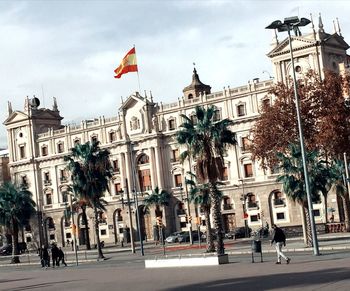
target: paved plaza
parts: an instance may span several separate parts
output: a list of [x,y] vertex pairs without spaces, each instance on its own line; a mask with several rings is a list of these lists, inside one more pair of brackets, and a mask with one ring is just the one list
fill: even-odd
[[[273,248],[269,246],[267,240],[263,245],[264,252],[263,256],[264,262],[252,263],[249,251],[249,241],[240,240],[232,244],[227,243],[226,249],[229,254],[230,264],[210,267],[199,267],[148,269],[144,269],[144,259],[162,255],[162,249],[149,244],[145,250],[145,257],[141,257],[139,251],[132,255],[128,249],[114,251],[106,249],[108,260],[99,262],[88,258],[86,262],[76,266],[71,262],[68,267],[41,269],[38,264],[25,264],[18,266],[9,266],[1,265],[0,270],[0,290],[18,291],[23,290],[165,290],[336,290],[350,290],[350,245],[348,236],[331,237],[323,236],[320,240],[321,256],[314,256],[311,249],[302,249],[302,242],[296,239],[288,241],[287,253],[292,259],[291,264],[275,265],[276,260]],[[186,255],[203,253],[203,249],[175,245],[167,250],[168,255]],[[256,261],[261,257],[256,256]]]

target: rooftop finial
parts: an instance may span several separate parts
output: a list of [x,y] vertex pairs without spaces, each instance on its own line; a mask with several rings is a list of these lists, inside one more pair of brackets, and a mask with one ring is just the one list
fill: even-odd
[[321,13],[319,13],[319,32],[324,33],[324,28],[322,20]]
[[341,31],[341,30],[338,17],[336,18],[337,26],[337,30],[339,35],[342,36]]
[[316,38],[316,33],[314,24],[313,20],[312,13],[310,13],[311,24],[312,26],[312,30],[314,38],[315,40]]
[[12,105],[10,101],[8,101],[7,110],[8,108],[8,115],[12,114],[13,110],[12,109]]
[[58,111],[58,108],[57,101],[56,97],[53,97],[53,111]]

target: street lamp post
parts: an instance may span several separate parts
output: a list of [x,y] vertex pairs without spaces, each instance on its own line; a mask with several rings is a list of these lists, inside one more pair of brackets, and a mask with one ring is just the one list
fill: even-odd
[[295,102],[299,135],[303,166],[304,174],[305,185],[307,197],[309,214],[311,226],[312,238],[314,255],[319,255],[319,250],[316,229],[315,220],[314,218],[312,200],[310,190],[309,182],[309,178],[305,154],[305,148],[304,143],[303,130],[300,113],[300,102],[297,90],[297,83],[294,65],[293,51],[292,46],[292,40],[290,31],[293,29],[297,32],[299,27],[308,25],[311,21],[305,18],[300,18],[296,17],[289,17],[284,19],[284,22],[277,20],[271,23],[266,29],[273,29],[279,32],[287,31],[288,35],[290,52],[291,63],[291,67],[293,75],[293,82]]
[[136,218],[138,233],[140,241],[140,243],[141,255],[144,256],[144,249],[143,242],[143,238],[141,234],[140,221],[140,217],[138,203],[138,194],[136,188],[136,169],[134,163],[132,154],[133,148],[133,143],[131,142],[129,143],[130,149],[130,163],[132,171],[133,190],[132,190],[134,197],[136,212]]
[[247,218],[248,220],[247,213],[246,202],[247,198],[247,194],[245,194],[244,185],[244,181],[243,179],[239,179],[239,180],[242,184],[242,193],[241,198],[243,210],[243,215],[245,231],[245,237],[249,237],[248,224]]
[[77,230],[77,226],[75,225],[73,209],[72,198],[72,194],[69,194],[69,200],[71,216],[72,229],[73,235],[73,241],[72,241],[74,248],[75,258],[76,266],[78,266],[78,261],[77,244],[77,240],[76,236]]

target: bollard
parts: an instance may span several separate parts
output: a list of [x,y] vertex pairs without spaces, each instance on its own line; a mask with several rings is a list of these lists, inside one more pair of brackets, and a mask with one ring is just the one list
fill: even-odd
[[252,240],[252,263],[256,262],[254,260],[254,253],[260,253],[261,258],[261,262],[263,262],[262,252],[261,241],[259,240]]

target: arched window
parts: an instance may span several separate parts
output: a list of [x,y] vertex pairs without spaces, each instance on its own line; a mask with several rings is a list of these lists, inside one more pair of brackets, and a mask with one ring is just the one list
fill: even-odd
[[149,156],[145,154],[142,154],[138,159],[138,160],[137,164],[140,165],[149,163]]

